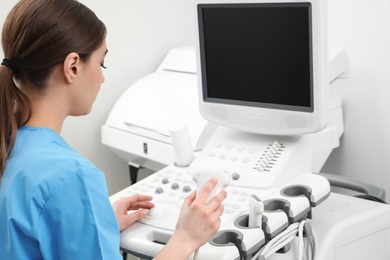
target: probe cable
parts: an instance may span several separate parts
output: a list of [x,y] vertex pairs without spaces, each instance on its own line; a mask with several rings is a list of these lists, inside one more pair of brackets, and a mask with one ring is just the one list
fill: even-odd
[[[303,220],[303,221],[292,224],[279,234],[272,239],[251,258],[253,260],[265,260],[273,254],[288,244],[298,235],[298,259],[301,260],[303,259],[303,249],[306,248],[306,259],[309,259],[309,250],[310,252],[310,258],[314,259],[315,254],[316,242],[316,237],[307,220]],[[304,231],[306,231],[306,238],[304,241]]]
[[197,260],[198,259],[199,249],[198,247],[194,253],[193,260]]
[[[315,256],[316,244],[317,241],[315,232],[311,228],[307,220],[302,220],[304,221],[294,223],[290,225],[282,232],[273,238],[252,257],[251,260],[264,260],[266,259],[291,242],[298,234],[298,260],[303,260],[303,249],[306,248],[306,260],[311,259],[313,260]],[[238,249],[240,254],[240,259],[245,259],[242,251],[243,241],[238,239],[235,244]],[[199,247],[194,253],[193,260],[197,260],[199,252]],[[304,240],[305,235],[304,230],[306,233],[306,239]],[[310,252],[310,258],[309,255],[309,250]]]

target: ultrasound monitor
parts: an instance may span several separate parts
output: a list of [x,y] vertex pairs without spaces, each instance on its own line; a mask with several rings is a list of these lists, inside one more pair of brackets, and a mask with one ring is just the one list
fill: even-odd
[[195,0],[197,35],[197,58],[200,110],[203,117],[207,120],[218,124],[253,133],[276,135],[290,135],[308,133],[319,131],[327,125],[327,93],[328,89],[327,74],[327,44],[324,0],[295,1],[291,0],[283,1],[213,0]]

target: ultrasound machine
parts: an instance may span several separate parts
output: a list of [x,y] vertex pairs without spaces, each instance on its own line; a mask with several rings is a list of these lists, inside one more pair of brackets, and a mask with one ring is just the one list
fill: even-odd
[[173,233],[182,203],[188,194],[199,189],[206,178],[217,177],[228,195],[223,204],[225,208],[218,232],[190,258],[195,259],[325,260],[390,259],[390,207],[385,204],[332,192],[329,180],[318,173],[334,148],[338,147],[344,130],[341,98],[331,91],[349,72],[348,56],[344,50],[328,48],[327,39],[326,0],[195,0],[196,46],[172,49],[156,71],[137,82],[124,93],[113,108],[102,130],[102,142],[128,162],[131,168],[148,167],[156,172],[110,197],[111,203],[123,197],[139,193],[151,195],[156,206],[143,218],[121,233],[121,249],[143,259],[150,259],[158,253]]

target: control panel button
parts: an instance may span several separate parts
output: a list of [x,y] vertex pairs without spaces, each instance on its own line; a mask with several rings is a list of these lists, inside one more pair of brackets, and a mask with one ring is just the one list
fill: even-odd
[[159,187],[158,186],[155,190],[155,193],[158,194],[162,194],[164,192],[163,188]]
[[241,176],[237,173],[235,171],[232,175],[232,179],[234,180],[238,180],[240,177]]
[[187,185],[183,187],[183,192],[187,193],[191,192],[191,187]]
[[177,183],[173,183],[171,186],[172,189],[175,190],[179,189],[179,184]]

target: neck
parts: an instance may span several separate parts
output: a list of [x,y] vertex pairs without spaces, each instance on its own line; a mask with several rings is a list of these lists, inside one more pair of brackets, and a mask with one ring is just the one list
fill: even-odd
[[44,116],[45,115],[34,116],[35,112],[34,110],[32,118],[28,121],[26,125],[28,126],[35,127],[46,127],[52,129],[58,133],[59,134],[60,134],[62,129],[63,123],[64,120],[59,120],[55,118],[51,118],[50,116],[52,115]]
[[50,91],[43,94],[37,93],[28,93],[32,104],[33,111],[32,116],[26,125],[34,127],[45,127],[50,128],[60,134],[62,129],[63,123],[67,116],[67,105],[65,101],[67,99],[60,93],[50,93]]

